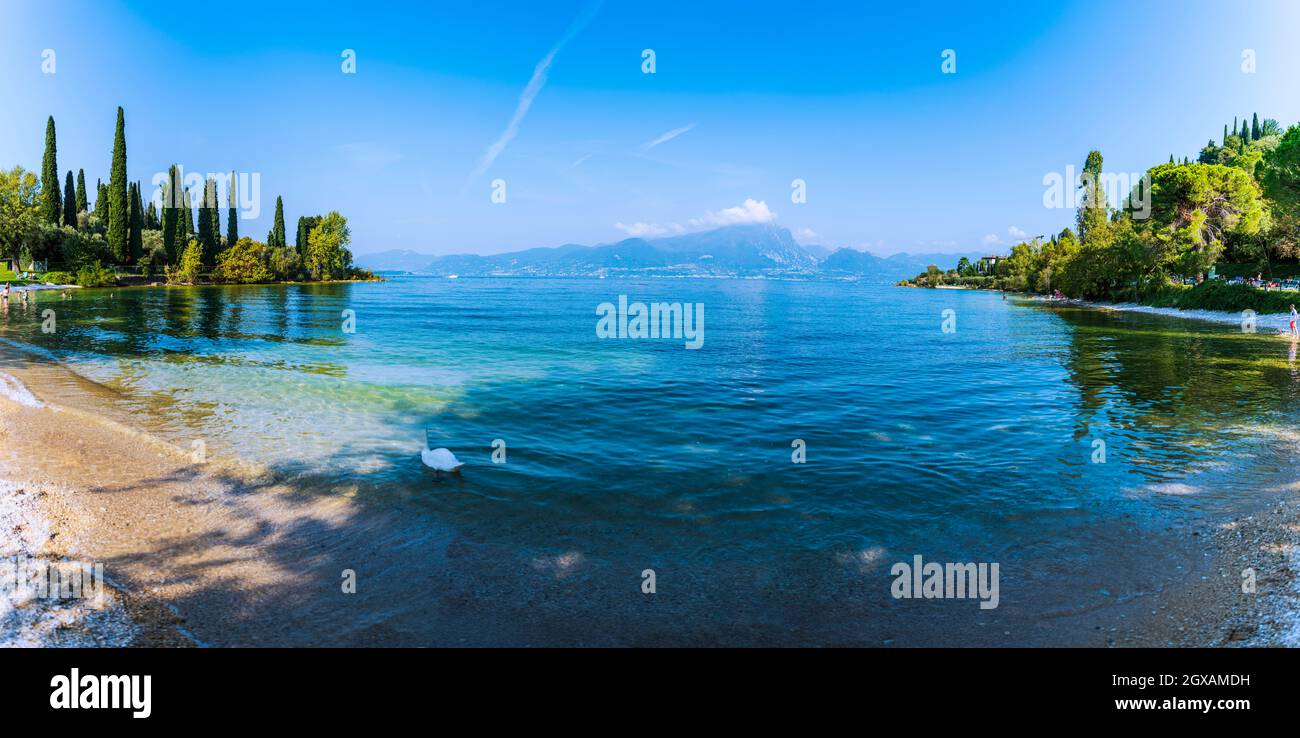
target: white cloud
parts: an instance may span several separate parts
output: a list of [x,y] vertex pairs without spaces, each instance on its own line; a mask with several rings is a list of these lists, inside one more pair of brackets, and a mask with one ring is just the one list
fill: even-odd
[[818,238],[818,234],[811,228],[801,228],[794,232],[795,238],[800,241],[804,241]]
[[519,97],[515,111],[505,129],[499,137],[485,152],[470,176],[470,181],[484,173],[517,134],[521,124],[536,97],[545,85],[549,69],[558,52],[587,25],[600,7],[602,0],[597,0],[585,9],[570,26],[565,34],[537,64],[529,81]]
[[1028,233],[1013,225],[1008,228],[1008,234],[1015,239],[1024,239],[1028,237]]
[[[711,211],[700,217],[688,219],[687,224],[693,229],[700,229],[742,224],[769,223],[775,219],[776,214],[767,208],[766,201],[756,201],[751,198],[745,200],[743,204],[715,212]],[[685,234],[688,229],[680,223],[659,224],[641,221],[630,223],[617,222],[613,226],[631,237],[654,237],[672,234]],[[800,238],[812,238],[818,235],[810,229],[802,229],[796,236]]]
[[689,224],[699,227],[757,223],[767,223],[775,220],[776,214],[769,209],[765,201],[759,201],[749,198],[742,205],[728,208],[715,212],[710,211],[705,216],[690,219]]
[[644,150],[648,150],[673,139],[691,130],[695,127],[696,123],[694,123],[668,131],[653,140],[646,143],[641,147]]
[[1002,240],[996,233],[990,233],[983,236],[982,243],[987,246],[1001,244]]

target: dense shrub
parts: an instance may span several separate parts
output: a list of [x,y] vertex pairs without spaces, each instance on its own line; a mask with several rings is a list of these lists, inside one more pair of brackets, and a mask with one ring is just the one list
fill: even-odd
[[116,276],[114,270],[100,265],[96,264],[84,266],[78,270],[74,278],[76,284],[85,287],[107,287],[116,285]]
[[201,267],[202,255],[202,248],[196,239],[190,239],[181,256],[178,265],[167,274],[170,282],[180,284],[194,284],[198,282]]
[[217,264],[212,275],[213,281],[220,283],[245,284],[274,282],[274,276],[268,266],[268,250],[267,245],[246,237],[217,255]]
[[300,280],[305,276],[301,256],[294,247],[271,247],[268,262],[268,266],[276,279],[290,281]]
[[75,276],[69,272],[61,271],[52,271],[44,273],[40,277],[40,281],[47,284],[66,285],[75,283]]
[[1153,306],[1237,312],[1249,309],[1261,314],[1287,312],[1291,304],[1300,305],[1300,291],[1267,291],[1246,285],[1232,285],[1217,281],[1208,281],[1192,287],[1172,285],[1144,301]]

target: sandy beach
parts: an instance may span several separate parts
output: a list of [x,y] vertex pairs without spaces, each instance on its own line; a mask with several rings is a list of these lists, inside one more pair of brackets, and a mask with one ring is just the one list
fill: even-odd
[[[286,572],[264,554],[264,546],[274,544],[282,527],[307,518],[322,522],[346,500],[313,502],[291,516],[283,511],[295,507],[250,505],[250,494],[276,497],[286,489],[258,482],[255,470],[239,469],[216,462],[197,464],[191,453],[80,408],[56,405],[37,398],[20,377],[37,382],[52,375],[73,376],[54,365],[28,365],[27,369],[8,368],[0,401],[0,510],[23,509],[23,529],[6,531],[15,540],[28,532],[24,549],[33,556],[104,563],[112,597],[109,615],[75,613],[15,640],[17,645],[117,645],[175,647],[241,644],[239,622],[261,617],[267,600],[260,591],[281,590],[303,572]],[[192,630],[190,624],[197,616],[203,627]],[[310,562],[302,561],[303,571],[310,571]]]

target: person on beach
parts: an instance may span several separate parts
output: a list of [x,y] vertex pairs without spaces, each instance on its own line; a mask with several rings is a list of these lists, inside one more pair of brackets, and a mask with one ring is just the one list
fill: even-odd
[[7,303],[8,298],[10,290],[10,286],[7,281],[4,285],[2,292],[0,292],[0,298]]
[[1290,304],[1290,317],[1289,330],[1293,338],[1300,338],[1300,332],[1297,331],[1297,319],[1300,318],[1300,313],[1298,313],[1295,304]]

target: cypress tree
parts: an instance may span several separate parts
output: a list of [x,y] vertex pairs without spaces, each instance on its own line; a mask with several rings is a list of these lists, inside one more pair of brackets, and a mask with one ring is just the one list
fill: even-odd
[[232,171],[230,182],[228,186],[228,209],[227,232],[227,241],[228,245],[232,246],[238,241],[237,186],[237,182],[236,173]]
[[1240,136],[1243,142],[1250,142],[1250,132],[1248,123],[1243,117],[1240,132]]
[[97,179],[96,192],[96,200],[94,206],[94,212],[104,221],[107,215],[107,191],[101,180]]
[[76,184],[76,206],[78,212],[89,212],[89,206],[88,195],[85,182],[84,169],[79,169]]
[[45,221],[54,225],[59,225],[61,220],[62,204],[62,199],[57,171],[57,149],[55,124],[51,115],[47,120],[41,180],[42,195],[41,202],[42,215]]
[[162,192],[162,251],[166,251],[166,263],[175,265],[175,224],[175,208],[170,207],[172,203],[172,185],[175,174],[175,166],[169,170],[169,176]]
[[113,147],[110,179],[108,187],[109,200],[108,215],[108,243],[110,255],[120,263],[126,263],[129,259],[129,208],[124,117],[124,110],[119,105]]
[[205,265],[211,265],[216,252],[215,238],[212,229],[211,205],[214,198],[212,191],[212,180],[205,181],[198,216],[198,241],[201,247],[201,263]]
[[282,197],[277,197],[273,228],[268,237],[268,245],[279,247],[283,247],[287,245],[285,230]]
[[128,253],[128,263],[136,263],[143,254],[142,234],[143,226],[143,213],[139,183],[133,183],[130,188],[129,230]]
[[73,175],[69,169],[66,176],[62,209],[62,220],[63,224],[75,228],[77,225],[77,210],[75,198],[75,189]]
[[178,255],[182,254],[187,245],[187,240],[192,232],[189,226],[188,212],[190,204],[189,193],[179,176],[179,167],[173,167],[177,169],[175,183],[177,216],[178,220],[176,233],[178,241]]
[[1174,164],[1175,162],[1174,156],[1170,153],[1169,162],[1170,164]]
[[145,230],[158,230],[160,227],[157,210],[154,202],[151,199],[146,206],[145,215]]
[[1228,136],[1228,129],[1227,124],[1224,124],[1223,131],[1223,136],[1222,145],[1226,145],[1226,140]]
[[221,211],[219,199],[219,191],[215,180],[209,180],[211,183],[211,200],[209,212],[214,240],[214,249],[213,253],[214,257],[221,250],[222,240],[221,230],[220,226],[221,222]]
[[299,220],[296,248],[302,258],[305,259],[307,251],[309,234],[314,227],[319,224],[321,220],[321,216],[303,216]]
[[1251,130],[1252,140],[1258,140],[1261,136],[1258,114],[1254,113],[1252,117],[1252,125]]

